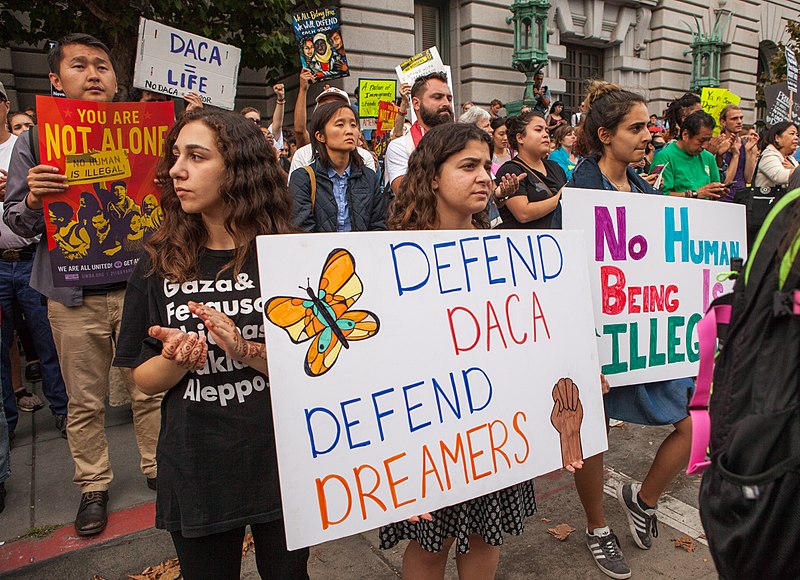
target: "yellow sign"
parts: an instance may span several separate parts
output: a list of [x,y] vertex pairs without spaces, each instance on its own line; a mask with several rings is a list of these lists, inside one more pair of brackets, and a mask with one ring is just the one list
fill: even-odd
[[66,174],[70,185],[88,184],[119,179],[128,179],[132,174],[126,149],[115,150],[72,155],[66,155]]
[[732,104],[737,105],[742,101],[740,97],[729,90],[718,88],[702,88],[701,101],[703,110],[712,116],[717,124],[713,134],[715,136],[719,135],[721,131],[720,124],[720,113],[727,105]]
[[359,93],[358,97],[359,113],[360,118],[377,118],[379,115],[379,102],[386,101],[392,102],[395,97],[397,84],[397,80],[393,79],[359,79]]

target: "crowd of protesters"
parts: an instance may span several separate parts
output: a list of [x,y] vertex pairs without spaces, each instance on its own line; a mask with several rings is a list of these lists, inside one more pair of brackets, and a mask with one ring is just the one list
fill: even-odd
[[[105,435],[104,411],[110,383],[116,375],[132,401],[136,437],[147,486],[157,491],[156,526],[170,532],[186,578],[238,578],[244,526],[252,526],[259,572],[265,578],[306,578],[307,550],[289,551],[285,547],[274,440],[258,435],[272,430],[268,388],[236,407],[200,406],[181,394],[212,351],[237,361],[241,380],[266,381],[267,359],[264,344],[244,339],[238,329],[245,324],[263,324],[260,313],[228,317],[189,294],[169,297],[186,302],[195,330],[169,328],[163,283],[218,279],[246,280],[235,298],[257,297],[259,286],[254,247],[256,235],[307,232],[505,228],[560,229],[562,189],[570,187],[730,202],[746,186],[786,186],[797,174],[798,127],[787,120],[758,133],[743,124],[743,110],[730,104],[716,119],[703,112],[698,95],[687,93],[672,101],[662,116],[651,111],[642,96],[601,80],[590,82],[585,99],[574,112],[553,97],[540,72],[534,78],[533,101],[517,115],[502,117],[503,103],[494,98],[486,109],[467,101],[456,120],[451,91],[444,73],[431,73],[399,88],[397,120],[384,156],[373,151],[372,134],[363,135],[352,97],[341,89],[326,86],[317,98],[309,124],[307,99],[314,72],[302,70],[291,130],[284,122],[285,90],[278,84],[272,120],[266,127],[257,108],[229,114],[206,106],[193,94],[167,137],[158,177],[162,192],[159,228],[149,240],[129,282],[66,288],[53,285],[45,239],[42,197],[66,190],[67,177],[38,160],[31,146],[36,111],[12,111],[5,88],[0,84],[0,193],[4,202],[0,234],[0,307],[2,311],[0,437],[0,512],[4,506],[5,483],[10,474],[9,453],[19,411],[38,412],[46,403],[22,386],[23,363],[26,381],[39,381],[57,427],[67,440],[81,494],[74,527],[79,535],[96,535],[106,528],[109,490],[113,477]],[[522,534],[525,519],[537,510],[531,481],[380,529],[382,549],[410,539],[403,561],[404,578],[442,578],[451,546],[456,544],[456,563],[462,577],[493,578],[505,534]],[[644,425],[672,425],[643,482],[623,485],[616,492],[635,544],[646,551],[657,534],[658,500],[688,460],[692,427],[687,409],[694,382],[690,377],[611,389],[603,378],[606,417]],[[77,34],[62,38],[49,53],[50,81],[69,98],[100,102],[113,101],[118,89],[109,48],[92,36]],[[603,454],[570,465],[586,516],[585,542],[597,566],[612,579],[632,576],[616,535],[607,524],[603,506]],[[166,100],[155,92],[131,91],[131,100]]]

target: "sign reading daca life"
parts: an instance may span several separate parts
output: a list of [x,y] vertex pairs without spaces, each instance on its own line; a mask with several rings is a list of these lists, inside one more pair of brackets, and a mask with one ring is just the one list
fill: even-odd
[[731,271],[731,258],[746,258],[745,206],[695,199],[566,188],[562,193],[563,227],[567,230],[583,230],[589,243],[588,255],[601,369],[613,387],[697,375],[699,357],[696,326],[713,299],[731,290],[734,282],[718,280],[718,275]]
[[199,95],[203,103],[230,110],[234,109],[241,52],[239,48],[164,25],[157,22],[140,18],[139,34],[134,77],[134,87],[181,98],[188,93],[195,93]]
[[587,270],[582,233],[506,230],[347,233],[259,237],[258,246],[270,380],[287,543],[291,550],[350,535],[502,489],[603,451],[607,447]]
[[152,103],[105,103],[37,96],[38,138],[41,162],[56,167],[67,176],[68,190],[61,194],[50,194],[43,197],[46,234],[54,284],[58,286],[84,286],[127,281],[142,251],[144,242],[161,224],[160,190],[154,184],[156,168],[162,154],[165,135],[173,123],[174,109],[172,102]]

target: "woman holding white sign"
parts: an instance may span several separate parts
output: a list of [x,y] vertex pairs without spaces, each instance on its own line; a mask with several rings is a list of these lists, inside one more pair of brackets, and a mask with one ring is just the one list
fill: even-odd
[[[690,378],[611,388],[604,398],[606,417],[643,425],[672,425],[676,428],[662,443],[643,483],[626,484],[618,488],[617,497],[628,519],[634,541],[641,549],[649,549],[657,532],[657,502],[667,486],[687,466],[691,444],[691,423],[687,409],[695,385]],[[581,154],[587,156],[575,170],[567,187],[649,194],[660,193],[638,175],[630,164],[640,162],[652,137],[647,126],[648,112],[644,98],[608,82],[596,81],[590,85],[585,104],[588,108],[583,128],[579,129],[578,148]],[[631,572],[620,549],[618,540],[606,523],[603,506],[603,454],[585,459],[583,469],[575,475],[576,486],[587,516],[586,542],[600,569],[612,578],[629,578]]]
[[[467,230],[488,228],[487,203],[494,187],[490,174],[492,154],[492,141],[489,135],[475,126],[466,124],[445,124],[431,129],[410,157],[408,171],[394,203],[388,224],[393,230]],[[525,519],[536,512],[533,480],[522,483],[406,521],[384,526],[380,531],[381,549],[393,548],[400,540],[410,540],[403,558],[403,578],[418,580],[439,579],[444,577],[449,549],[456,543],[456,563],[460,578],[493,579],[498,565],[503,534],[522,534]],[[575,462],[568,469],[579,467],[583,462]]]
[[162,407],[162,424],[157,450],[158,472],[156,527],[170,531],[184,579],[239,579],[245,526],[250,525],[257,550],[256,563],[262,578],[307,579],[308,550],[287,551],[284,533],[264,342],[262,305],[255,248],[256,235],[291,233],[291,201],[275,157],[256,125],[242,115],[204,108],[182,115],[167,137],[158,174],[162,187],[162,227],[145,243],[145,251],[128,283],[122,325],[114,365],[131,368],[138,389],[149,394],[165,392]]

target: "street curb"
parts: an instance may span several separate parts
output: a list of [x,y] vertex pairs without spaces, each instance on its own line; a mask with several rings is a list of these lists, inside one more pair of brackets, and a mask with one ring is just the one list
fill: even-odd
[[[11,578],[16,576],[30,578],[32,573],[37,572],[36,577],[45,577],[41,572],[46,568],[54,567],[53,573],[49,572],[46,576],[68,578],[79,576],[71,574],[55,574],[55,569],[64,568],[66,560],[80,561],[82,569],[91,559],[88,555],[91,551],[116,545],[128,543],[133,537],[158,536],[166,540],[171,551],[172,547],[169,535],[153,529],[155,510],[154,501],[145,504],[111,513],[107,526],[103,533],[85,538],[77,536],[71,523],[58,529],[49,536],[42,539],[25,538],[0,546],[0,576]],[[146,562],[151,564],[153,560],[148,557]],[[79,552],[82,558],[74,558]]]

